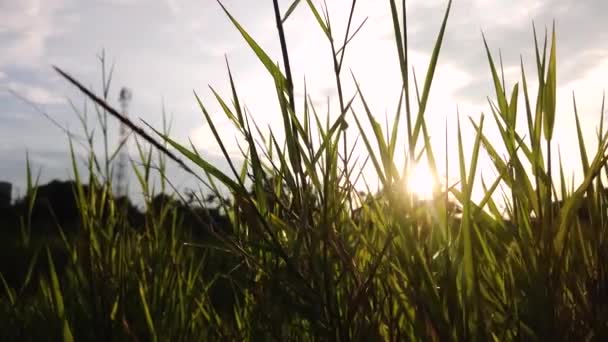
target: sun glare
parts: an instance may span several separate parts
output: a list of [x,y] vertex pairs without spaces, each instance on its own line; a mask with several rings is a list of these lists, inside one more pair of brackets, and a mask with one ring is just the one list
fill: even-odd
[[432,172],[426,163],[422,164],[418,164],[411,169],[407,178],[407,191],[409,191],[416,195],[418,198],[424,200],[433,198],[433,190],[435,186],[435,182],[433,178]]

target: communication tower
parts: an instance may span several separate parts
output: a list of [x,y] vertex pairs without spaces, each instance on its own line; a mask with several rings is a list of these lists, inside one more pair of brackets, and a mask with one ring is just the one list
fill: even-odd
[[[119,197],[127,196],[128,181],[127,178],[127,170],[129,159],[129,151],[127,142],[129,135],[128,129],[124,123],[120,123],[119,144],[121,150],[119,154],[117,175],[116,179],[117,183],[117,188],[116,195]],[[127,88],[123,87],[120,91],[119,100],[121,107],[121,111],[123,116],[128,118],[128,107],[132,98],[132,92]]]

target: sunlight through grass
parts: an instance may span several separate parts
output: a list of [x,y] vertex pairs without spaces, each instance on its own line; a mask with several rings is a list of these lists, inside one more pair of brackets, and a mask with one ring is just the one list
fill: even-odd
[[418,163],[410,169],[407,175],[406,190],[412,192],[418,199],[423,200],[427,200],[432,199],[437,186],[434,180],[434,178],[431,170],[427,163]]

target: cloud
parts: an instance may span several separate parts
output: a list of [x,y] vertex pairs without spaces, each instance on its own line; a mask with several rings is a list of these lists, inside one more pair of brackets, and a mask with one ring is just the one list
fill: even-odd
[[46,105],[61,104],[66,102],[64,98],[56,94],[52,91],[43,87],[35,85],[12,81],[11,81],[6,84],[6,88],[11,91],[16,93],[28,100],[36,104],[42,105]]
[[141,0],[99,0],[103,3],[120,6],[130,6],[134,5],[142,3],[141,2]]
[[74,18],[69,16],[63,16],[61,12],[71,2],[63,0],[24,0],[20,1],[6,1],[0,2],[0,48],[3,52],[0,56],[0,68],[7,65],[34,66],[44,57],[49,39],[66,31],[74,23]]
[[166,0],[166,2],[167,6],[174,15],[178,15],[181,13],[182,9],[180,5],[178,4],[177,0]]
[[[446,34],[441,52],[440,63],[447,61],[473,76],[470,83],[457,90],[459,97],[471,100],[477,98],[483,101],[484,97],[489,94],[489,68],[480,32],[484,32],[495,61],[499,60],[498,49],[501,50],[505,67],[519,66],[520,54],[526,64],[534,66],[534,38],[531,23],[535,23],[539,38],[542,44],[545,26],[551,31],[552,20],[556,20],[558,47],[559,81],[566,83],[579,78],[588,71],[608,57],[608,48],[600,46],[593,42],[605,41],[608,36],[608,32],[602,26],[601,14],[608,10],[608,3],[601,0],[593,0],[582,2],[575,2],[564,0],[548,0],[540,1],[516,0],[508,2],[473,0],[454,1],[448,24]],[[431,51],[439,28],[440,15],[445,6],[444,2],[432,2],[432,5],[418,1],[409,10],[410,16],[415,23],[410,35],[411,47],[416,50]],[[414,18],[437,18],[437,20],[421,21]]]

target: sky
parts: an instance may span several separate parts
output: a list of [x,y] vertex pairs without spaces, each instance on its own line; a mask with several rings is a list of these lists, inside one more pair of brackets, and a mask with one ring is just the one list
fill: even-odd
[[[128,113],[136,121],[141,118],[156,127],[161,127],[163,107],[172,122],[171,135],[181,142],[192,141],[207,159],[225,169],[226,165],[195,100],[193,91],[200,95],[220,129],[224,142],[235,157],[239,154],[236,135],[213,98],[209,84],[228,99],[230,95],[225,58],[229,61],[240,95],[259,126],[281,130],[272,80],[215,0],[0,0],[0,180],[12,182],[22,194],[25,181],[26,151],[35,171],[41,171],[41,182],[70,178],[71,166],[66,133],[52,124],[40,111],[78,136],[82,131],[76,110],[84,109],[86,100],[51,68],[57,65],[97,92],[101,92],[101,70],[98,57],[104,50],[108,63],[115,65],[109,97],[110,103],[118,107],[118,92],[127,86],[133,94]],[[572,92],[576,92],[578,109],[589,148],[593,148],[608,67],[608,33],[603,20],[608,10],[608,2],[601,0],[458,0],[453,3],[426,114],[434,149],[441,166],[445,153],[445,124],[447,119],[450,167],[456,170],[456,135],[457,109],[460,114],[467,153],[471,150],[474,136],[467,118],[479,119],[480,113],[491,113],[486,98],[495,98],[481,34],[483,32],[496,59],[501,51],[508,90],[520,80],[519,63],[522,57],[531,89],[535,78],[533,21],[541,34],[555,20],[558,39],[558,103],[554,145],[559,146],[568,171],[576,172],[580,166],[572,105]],[[381,122],[395,113],[401,82],[388,0],[358,0],[354,15],[355,25],[368,18],[362,30],[348,47],[343,75],[346,97],[352,96],[354,89],[351,71],[358,81],[375,117]],[[285,23],[298,105],[301,110],[304,81],[314,104],[323,112],[329,99],[332,116],[337,112],[335,87],[329,45],[304,1]],[[421,83],[448,2],[444,0],[409,0],[408,5],[409,47],[412,64]],[[223,0],[223,4],[275,61],[282,61],[271,0]],[[338,36],[343,35],[351,0],[328,0],[329,14]],[[178,189],[197,186],[194,180],[171,165],[168,171]],[[118,141],[118,124],[111,122],[108,135],[112,146]],[[494,172],[487,161],[482,160],[482,172],[490,178]],[[497,137],[488,115],[487,136]],[[94,125],[94,111],[89,103],[89,123]],[[280,0],[282,11],[287,9],[292,0]],[[356,125],[350,126],[349,135],[357,136]],[[130,186],[132,196],[137,196],[137,186]],[[364,115],[357,101],[357,113]],[[130,146],[130,153],[135,158],[135,149]],[[526,115],[520,111],[522,124]]]

